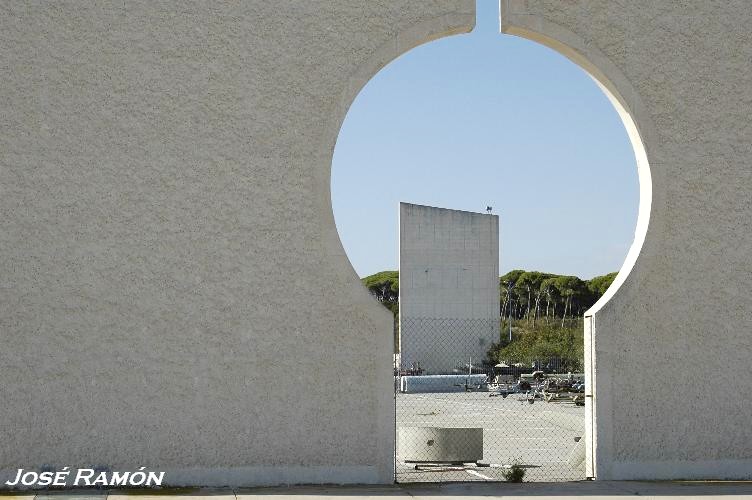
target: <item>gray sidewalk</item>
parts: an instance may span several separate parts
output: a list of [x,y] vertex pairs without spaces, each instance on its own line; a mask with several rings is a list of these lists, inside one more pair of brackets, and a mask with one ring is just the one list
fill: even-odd
[[212,500],[247,500],[260,499],[281,500],[285,498],[303,497],[307,500],[333,498],[344,500],[351,498],[409,498],[422,499],[441,498],[467,499],[488,498],[508,499],[519,498],[560,499],[564,498],[613,499],[631,496],[641,496],[651,498],[752,498],[752,482],[648,482],[608,481],[584,482],[511,484],[507,483],[471,483],[436,485],[354,486],[309,486],[231,489],[199,489],[102,491],[80,490],[52,492],[0,492],[0,496],[7,496],[19,500],[163,500],[167,497],[174,499],[198,500],[204,498]]

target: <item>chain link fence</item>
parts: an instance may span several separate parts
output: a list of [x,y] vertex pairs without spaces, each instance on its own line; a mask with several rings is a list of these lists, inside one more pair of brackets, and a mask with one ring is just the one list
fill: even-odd
[[508,363],[493,364],[485,358],[491,343],[499,340],[499,320],[423,318],[400,318],[399,343],[401,352],[395,356],[395,398],[397,444],[395,470],[397,482],[435,482],[519,480],[521,475],[524,481],[560,481],[584,479],[584,376],[580,373],[562,372],[563,361],[555,358],[512,360]]

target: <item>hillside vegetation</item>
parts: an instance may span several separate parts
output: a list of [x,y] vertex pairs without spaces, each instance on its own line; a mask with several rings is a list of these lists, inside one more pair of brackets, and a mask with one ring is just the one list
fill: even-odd
[[[580,372],[583,361],[583,335],[582,314],[604,294],[613,281],[617,273],[612,273],[587,280],[583,280],[575,276],[567,276],[533,271],[513,270],[500,277],[499,309],[501,318],[499,343],[494,343],[488,353],[487,363],[551,363],[562,369]],[[361,279],[372,295],[395,315],[395,325],[398,317],[399,283],[399,271],[384,271]],[[509,319],[511,315],[513,341],[509,342]],[[397,345],[395,326],[395,350]]]

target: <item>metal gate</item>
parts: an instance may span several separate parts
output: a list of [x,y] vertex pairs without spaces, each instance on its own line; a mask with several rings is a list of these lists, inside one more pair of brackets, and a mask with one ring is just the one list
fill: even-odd
[[[488,326],[479,321],[433,318],[402,318],[401,335],[409,334],[412,339],[424,339],[423,349],[410,349],[395,357],[395,390],[396,420],[395,481],[401,482],[512,481],[556,481],[579,480],[585,478],[584,407],[584,374],[568,372],[569,366],[556,358],[514,360],[509,366],[502,363],[493,365],[484,357],[468,355],[468,351],[478,353],[479,332]],[[418,351],[424,359],[411,359]]]

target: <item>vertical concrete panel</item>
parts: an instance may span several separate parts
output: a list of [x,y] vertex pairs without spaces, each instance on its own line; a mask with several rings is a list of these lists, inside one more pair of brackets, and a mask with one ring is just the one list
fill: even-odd
[[[417,364],[428,374],[452,373],[460,364],[472,362],[477,366],[484,359],[490,344],[499,340],[499,295],[498,282],[499,220],[498,216],[403,203],[400,203],[400,273],[422,278],[400,283],[400,361],[405,369]],[[421,230],[430,226],[431,232]]]

